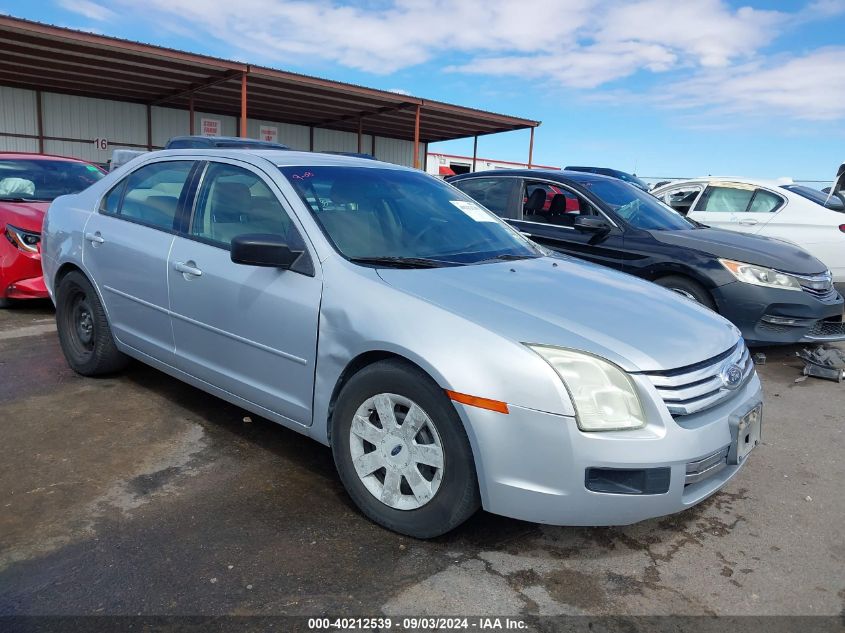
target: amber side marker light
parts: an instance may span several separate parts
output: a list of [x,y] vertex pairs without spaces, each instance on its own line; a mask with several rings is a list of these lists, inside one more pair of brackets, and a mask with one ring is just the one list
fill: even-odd
[[446,389],[446,393],[451,400],[467,405],[472,406],[505,414],[509,413],[508,407],[505,402],[484,398],[474,396],[452,391]]

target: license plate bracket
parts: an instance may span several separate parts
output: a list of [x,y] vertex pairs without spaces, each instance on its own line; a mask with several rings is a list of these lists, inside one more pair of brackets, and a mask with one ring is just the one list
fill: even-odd
[[742,464],[750,453],[762,440],[762,404],[759,404],[740,417],[732,427],[732,444],[730,453],[728,458],[728,462],[735,465]]

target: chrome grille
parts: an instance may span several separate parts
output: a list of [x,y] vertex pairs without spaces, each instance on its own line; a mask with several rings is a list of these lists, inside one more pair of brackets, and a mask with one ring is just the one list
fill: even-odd
[[685,480],[684,484],[688,485],[699,482],[714,475],[727,466],[727,458],[729,453],[730,447],[728,446],[708,456],[692,462],[689,462],[686,466]]
[[[744,341],[741,339],[736,345],[722,354],[702,362],[673,370],[642,373],[653,383],[672,416],[688,415],[714,406],[731,395],[734,391],[744,385],[754,372],[753,362]],[[730,388],[722,373],[733,365],[737,365],[741,373],[738,383]]]
[[803,291],[823,301],[834,299],[837,294],[833,284],[831,273],[829,271],[824,273],[816,275],[799,275],[788,273],[797,279],[801,285]]

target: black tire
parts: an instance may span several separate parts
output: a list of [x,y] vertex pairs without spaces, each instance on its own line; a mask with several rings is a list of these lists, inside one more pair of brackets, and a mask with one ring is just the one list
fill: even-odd
[[687,277],[672,275],[657,279],[654,283],[692,299],[704,306],[714,311],[717,311],[716,305],[710,293],[699,283]]
[[113,373],[125,367],[130,359],[117,349],[102,305],[92,285],[82,273],[73,270],[61,280],[56,293],[56,317],[58,334],[61,347],[68,363],[73,370],[84,376],[96,376]]
[[8,299],[4,298],[0,298],[0,309],[5,309],[11,307],[12,303],[12,301]]
[[[481,504],[471,447],[462,423],[454,407],[442,389],[427,375],[411,364],[395,360],[386,360],[369,365],[351,378],[343,387],[337,401],[332,418],[332,447],[334,459],[341,481],[354,502],[365,515],[375,522],[393,531],[416,538],[431,538],[444,534],[464,522],[477,511]],[[433,497],[420,507],[406,510],[393,508],[375,497],[366,487],[356,471],[351,451],[350,432],[353,418],[358,408],[375,395],[384,393],[393,394],[409,399],[423,409],[435,427],[442,447],[443,461],[442,479]]]

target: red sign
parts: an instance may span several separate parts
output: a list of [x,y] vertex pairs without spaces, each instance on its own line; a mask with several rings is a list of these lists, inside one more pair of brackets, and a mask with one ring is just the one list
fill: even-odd
[[203,136],[220,136],[221,121],[218,119],[201,118],[201,127]]

